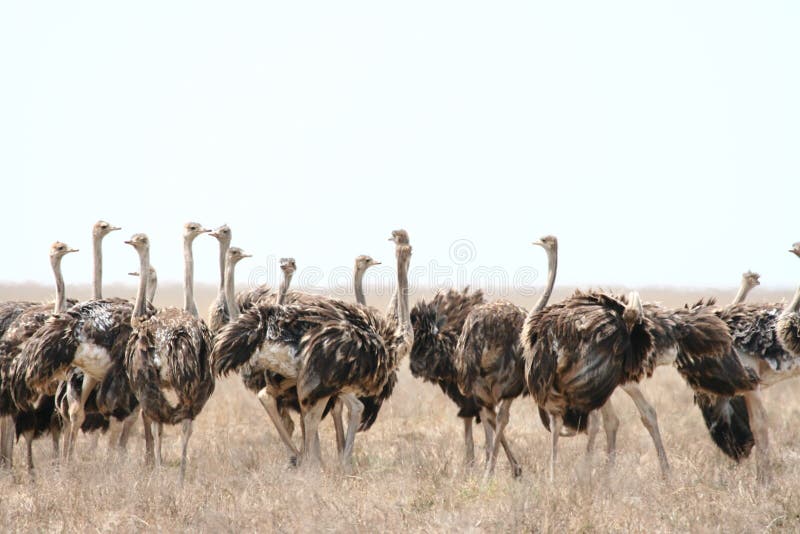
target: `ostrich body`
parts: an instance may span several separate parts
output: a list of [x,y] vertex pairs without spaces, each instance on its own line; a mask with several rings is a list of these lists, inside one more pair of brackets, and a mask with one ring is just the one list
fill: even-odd
[[[558,439],[561,433],[564,415],[570,410],[586,414],[603,407],[619,384],[641,379],[652,356],[653,339],[650,326],[637,293],[632,293],[626,304],[606,294],[576,292],[572,297],[539,311],[529,314],[521,337],[525,348],[525,378],[531,394],[539,406],[548,413],[552,441],[550,469],[550,479],[554,481]],[[596,417],[591,417],[587,424],[597,425]]]
[[[725,377],[721,384],[717,381],[716,387],[706,388],[718,393],[706,393],[702,386],[695,387],[694,399],[701,412],[712,439],[719,448],[727,455],[738,462],[749,455],[755,443],[749,421],[747,405],[744,396],[731,396],[738,392],[754,390],[758,385],[758,378],[755,372],[748,370],[733,351],[719,361],[720,368],[713,368],[692,379],[689,383],[701,381],[704,375]],[[759,274],[750,271],[743,273],[739,290],[729,307],[742,304],[751,290],[760,285]]]
[[303,419],[304,437],[303,457],[307,463],[315,464],[321,462],[317,427],[331,398],[339,397],[349,408],[349,420],[342,458],[345,466],[349,465],[356,432],[362,421],[364,406],[358,397],[374,397],[380,395],[402,358],[408,354],[413,338],[408,311],[407,270],[411,252],[406,231],[394,231],[398,269],[397,321],[387,320],[370,308],[333,299],[317,299],[311,304],[267,304],[262,300],[224,328],[217,337],[213,359],[216,372],[224,374],[247,363],[284,377],[295,385]]
[[[212,343],[210,332],[204,322],[198,318],[193,293],[192,242],[199,234],[208,232],[195,223],[187,223],[184,228],[185,294],[183,309],[165,308],[152,315],[147,312],[147,277],[140,276],[132,323],[133,329],[125,351],[126,370],[133,390],[141,405],[146,431],[146,451],[148,462],[153,451],[157,468],[161,466],[161,435],[163,425],[182,423],[180,481],[184,480],[187,462],[188,442],[192,432],[193,421],[215,389],[209,359]],[[149,240],[145,234],[136,234],[126,243],[136,248],[140,261],[140,273],[149,272]],[[173,391],[177,397],[177,404],[173,406],[166,398],[165,391]]]
[[[521,468],[505,438],[505,428],[508,423],[511,404],[515,398],[527,393],[524,382],[524,361],[520,336],[526,316],[525,310],[507,301],[497,302],[475,306],[467,315],[457,346],[454,362],[457,375],[458,388],[465,397],[473,396],[480,407],[486,439],[486,463],[485,478],[490,477],[494,471],[500,446],[504,448],[514,477],[521,476]],[[557,268],[557,239],[551,235],[533,243],[544,248],[548,256],[548,280],[544,292],[532,310],[539,311],[546,305],[553,290]]]
[[[88,394],[84,408],[85,418],[80,430],[87,434],[98,430],[104,433],[110,429],[109,445],[121,452],[125,451],[130,434],[139,413],[138,401],[129,386],[126,385],[127,377],[122,366],[114,368],[116,375],[113,380],[106,380]],[[81,401],[85,374],[79,367],[72,367],[67,373],[66,379],[58,385],[55,401],[57,409],[63,421],[69,422],[70,407]],[[147,301],[152,306],[157,288],[158,281],[156,269],[150,266],[147,288]],[[139,276],[139,272],[132,272],[128,275]]]
[[[800,307],[800,289],[798,289],[791,302],[786,305],[776,304],[736,304],[720,310],[719,315],[727,323],[733,338],[733,350],[726,355],[726,367],[743,368],[749,381],[740,380],[740,373],[730,373],[727,368],[706,374],[717,388],[696,389],[707,396],[696,395],[702,413],[714,441],[728,456],[738,461],[748,456],[755,445],[756,451],[757,480],[762,483],[768,482],[770,477],[770,459],[768,421],[761,397],[761,389],[800,375],[800,358],[794,349],[798,333],[797,326],[797,314]],[[800,257],[800,243],[795,243],[790,251]]]
[[216,298],[210,305],[208,313],[210,331],[215,334],[223,326],[229,322],[230,318],[230,313],[225,294],[226,289],[225,282],[227,253],[230,247],[232,236],[231,230],[227,225],[223,225],[213,231],[209,235],[217,239],[219,243],[219,259],[220,279],[218,291]]
[[438,385],[447,396],[455,403],[459,410],[457,416],[463,420],[465,441],[465,462],[472,463],[474,459],[473,420],[480,421],[480,406],[473,395],[464,396],[458,388],[458,379],[454,361],[457,343],[467,317],[473,308],[484,304],[484,299],[481,291],[470,292],[468,288],[460,292],[453,290],[437,293],[430,302],[422,301],[415,304],[411,311],[411,320],[415,334],[410,356],[410,369],[413,376]]
[[[56,452],[61,431],[61,422],[55,413],[52,394],[39,394],[28,389],[24,381],[17,378],[25,373],[25,363],[22,352],[26,344],[53,313],[61,313],[67,306],[63,276],[61,270],[61,261],[65,255],[77,251],[60,242],[55,242],[50,249],[50,260],[56,284],[56,294],[55,303],[50,305],[44,304],[29,307],[24,311],[9,325],[0,341],[0,416],[13,418],[13,423],[17,436],[22,436],[26,439],[28,468],[33,470],[32,441],[47,431],[51,432]],[[11,464],[13,441],[8,433],[3,441],[3,449],[0,453]],[[10,434],[10,425],[4,430]]]
[[[131,330],[130,322],[133,306],[129,301],[118,298],[92,298],[48,319],[44,326],[33,336],[27,345],[23,356],[27,362],[25,380],[31,389],[41,391],[54,378],[63,376],[70,367],[79,367],[84,374],[80,394],[75,396],[69,406],[69,430],[65,444],[65,457],[71,457],[77,436],[85,418],[84,406],[95,387],[100,387],[104,393],[101,409],[106,416],[124,409],[133,410],[134,406],[129,405],[130,387],[122,378],[124,374],[123,363],[125,345]],[[116,229],[101,220],[95,225],[93,233],[95,259],[94,295],[100,295],[102,270],[99,244],[104,236]]]
[[[243,365],[239,370],[245,386],[256,394],[276,429],[290,456],[290,465],[296,465],[300,453],[291,438],[294,427],[290,412],[301,413],[296,387],[296,380],[268,370],[268,365],[264,362],[253,361]],[[284,276],[277,295],[261,293],[259,297],[248,302],[250,306],[270,295],[275,303],[312,304],[325,298],[288,291],[296,266],[294,258],[282,258],[279,263]],[[367,430],[374,422],[384,400],[390,396],[397,378],[393,375],[388,381],[381,394],[376,397],[359,399],[365,406],[359,431]],[[359,304],[366,305],[363,289],[363,276],[369,267],[380,264],[369,256],[361,255],[356,258],[354,270],[354,286],[356,299]],[[342,404],[331,397],[324,411],[323,417],[333,409],[338,451],[342,455],[344,448],[344,433],[341,416]],[[238,304],[234,303],[233,278],[233,271],[226,270],[228,299],[230,303],[229,308],[234,311],[236,320],[239,315]],[[301,430],[305,430],[301,423]]]
[[[800,286],[796,291],[792,300],[785,308],[778,320],[776,328],[779,340],[782,346],[795,360],[795,365],[800,366]],[[800,242],[796,242],[789,251],[800,257]]]
[[[643,377],[651,377],[657,365],[674,365],[689,385],[705,382],[709,369],[715,369],[730,363],[723,355],[730,350],[730,336],[726,325],[716,314],[716,310],[701,301],[691,307],[669,309],[653,303],[643,303],[643,313],[648,320],[653,341],[653,353],[642,363]],[[640,414],[642,423],[648,431],[655,446],[662,475],[667,476],[669,472],[669,464],[658,425],[656,411],[643,394],[636,381],[629,381],[619,386],[634,402]],[[599,426],[592,423],[592,415],[569,407],[563,416],[562,436],[573,435],[578,432],[589,431],[589,443],[586,455],[590,454]],[[614,463],[616,448],[616,438],[619,422],[610,398],[601,410],[608,446],[609,462]],[[540,406],[539,413],[545,427],[549,429],[549,415]],[[626,297],[617,297],[624,304],[628,303]],[[743,368],[739,366],[740,375],[746,378]]]

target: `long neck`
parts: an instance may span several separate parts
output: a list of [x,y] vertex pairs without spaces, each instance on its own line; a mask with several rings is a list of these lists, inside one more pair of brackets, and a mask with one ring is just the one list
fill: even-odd
[[230,242],[226,239],[222,239],[219,243],[219,257],[220,277],[219,292],[218,294],[220,298],[223,298],[225,289],[226,278],[227,274],[226,267],[226,262],[227,252],[230,247]]
[[547,304],[552,293],[556,277],[557,269],[557,252],[553,251],[548,251],[548,276],[547,285],[543,293],[537,302],[532,311],[535,312],[541,311]]
[[192,240],[188,238],[184,238],[184,309],[195,317],[199,316],[193,293],[193,263]]
[[742,303],[746,298],[749,292],[752,288],[747,282],[747,281],[743,279],[740,286],[738,291],[732,303],[730,304],[734,305]]
[[397,269],[397,319],[406,332],[411,332],[411,324],[408,303],[408,295],[409,291],[408,284],[408,261],[398,260]]
[[225,301],[229,312],[230,322],[234,321],[239,315],[239,309],[235,300],[235,283],[234,279],[235,265],[233,262],[228,261],[225,268],[225,280],[224,284],[225,292]]
[[280,305],[284,304],[286,295],[292,279],[292,274],[288,274],[284,273],[284,276],[279,289],[279,293],[277,297],[277,304]]
[[157,288],[157,280],[155,276],[149,276],[147,288],[147,299],[151,306],[154,302],[155,295]]
[[65,287],[61,269],[61,258],[52,258],[51,263],[55,277],[56,289],[56,294],[54,306],[54,315],[63,312],[66,308],[66,302]]
[[784,309],[782,313],[783,316],[795,313],[799,313],[797,312],[800,311],[800,288],[799,286],[794,295],[792,300]]
[[94,265],[93,278],[93,299],[102,299],[102,237],[95,235],[93,238],[93,261]]
[[139,273],[139,283],[133,313],[133,317],[145,317],[147,313],[147,295],[149,272],[149,250],[139,251],[140,262]]
[[365,271],[356,267],[354,274],[354,287],[356,302],[362,305],[366,305],[366,300],[365,295],[363,291],[363,278]]

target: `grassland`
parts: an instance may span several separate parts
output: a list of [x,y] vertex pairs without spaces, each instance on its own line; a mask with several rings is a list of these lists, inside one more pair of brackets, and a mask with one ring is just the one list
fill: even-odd
[[[190,468],[184,488],[177,486],[179,447],[177,429],[167,429],[164,444],[166,466],[158,473],[144,468],[141,429],[138,425],[126,458],[109,458],[103,437],[96,451],[89,450],[89,440],[82,436],[77,457],[71,465],[55,465],[49,438],[37,441],[34,451],[39,466],[32,476],[25,471],[22,447],[17,447],[15,469],[0,473],[0,524],[3,531],[196,531],[215,532],[262,531],[468,531],[637,531],[754,532],[800,529],[800,395],[794,382],[780,384],[765,393],[772,431],[774,482],[767,488],[756,487],[753,460],[736,466],[713,447],[690,392],[671,368],[661,369],[642,387],[656,409],[674,475],[667,482],[660,477],[654,449],[630,399],[618,392],[612,399],[621,417],[617,465],[606,470],[602,444],[594,455],[590,483],[580,469],[586,443],[585,436],[562,440],[557,483],[547,483],[548,439],[529,398],[516,401],[507,433],[525,469],[521,480],[512,480],[504,456],[492,483],[481,484],[481,466],[464,467],[462,429],[452,404],[434,386],[416,381],[404,366],[399,385],[372,430],[357,437],[354,476],[345,476],[335,467],[332,425],[324,421],[322,439],[327,466],[321,474],[288,469],[286,453],[255,397],[234,377],[222,380],[197,422],[190,446]],[[676,304],[715,293],[725,302],[733,292],[641,290],[646,298]],[[46,298],[47,289],[4,285],[0,290],[2,298]],[[160,293],[159,304],[178,303],[179,290],[167,287]],[[753,300],[778,299],[789,295],[755,290]],[[203,310],[214,291],[202,287],[197,298]],[[481,458],[482,431],[476,429],[477,457]],[[126,294],[131,288],[109,288],[108,294]],[[70,295],[85,296],[87,288],[71,288]]]

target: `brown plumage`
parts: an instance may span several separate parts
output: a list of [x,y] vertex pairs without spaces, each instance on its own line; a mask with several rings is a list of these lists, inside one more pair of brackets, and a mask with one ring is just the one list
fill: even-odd
[[[800,358],[800,288],[799,286],[792,300],[786,307],[779,318],[776,327],[777,334],[781,344],[793,357]],[[796,242],[790,251],[800,258],[800,242]]]
[[[187,462],[188,441],[192,431],[192,422],[201,411],[214,389],[214,380],[209,359],[212,346],[211,334],[204,322],[197,317],[193,299],[193,272],[187,267],[185,285],[185,309],[166,308],[152,315],[148,313],[146,303],[147,277],[141,276],[132,322],[133,329],[125,351],[125,369],[133,390],[141,406],[143,417],[155,439],[154,445],[147,444],[148,458],[153,448],[157,467],[161,464],[160,440],[162,424],[182,423],[182,452],[180,472],[180,482],[184,480]],[[140,258],[140,273],[149,272],[149,240],[145,234],[135,234],[127,243],[135,248]],[[190,268],[191,244],[194,238],[205,231],[194,222],[184,226],[184,254]],[[178,399],[173,406],[164,395],[166,391],[173,391]]]
[[[348,466],[356,431],[361,424],[363,405],[357,397],[373,397],[381,393],[401,360],[410,350],[413,337],[408,317],[407,270],[411,249],[407,244],[396,244],[398,264],[398,312],[399,322],[385,320],[369,308],[332,299],[317,299],[311,305],[258,303],[223,329],[217,337],[212,358],[216,372],[223,374],[247,364],[272,372],[295,382],[305,428],[304,457],[312,462],[320,462],[317,434],[318,425],[330,397],[338,396],[351,410],[343,457]],[[401,234],[407,239],[405,232],[398,231],[393,234],[396,242],[401,240]]]
[[[50,249],[50,260],[56,283],[56,296],[54,304],[41,304],[21,307],[17,306],[16,318],[5,326],[5,331],[0,339],[0,417],[13,417],[17,436],[23,435],[27,444],[28,469],[33,469],[32,440],[50,431],[53,436],[56,448],[61,430],[60,420],[55,417],[53,395],[57,383],[51,382],[41,391],[33,391],[23,379],[29,365],[22,354],[30,340],[42,327],[51,314],[63,311],[71,302],[66,299],[63,277],[61,271],[61,261],[65,255],[77,251],[60,242],[54,242]],[[3,436],[0,457],[11,463],[13,442],[9,441],[10,436]],[[5,433],[9,432],[7,420],[3,429]]]
[[554,479],[557,444],[561,429],[563,415],[570,409],[587,414],[602,407],[619,384],[641,379],[647,372],[647,363],[653,348],[652,327],[643,310],[638,294],[632,294],[627,305],[607,294],[576,292],[572,297],[527,316],[521,338],[525,351],[527,385],[537,404],[549,413],[552,441],[550,477]]
[[738,462],[747,457],[755,445],[757,453],[757,479],[764,484],[770,477],[770,460],[768,422],[760,393],[761,389],[800,374],[800,362],[791,349],[793,336],[797,336],[793,318],[800,303],[800,289],[786,307],[779,304],[735,304],[718,311],[719,315],[727,324],[733,339],[733,348],[723,360],[725,367],[707,375],[715,380],[710,386],[707,379],[703,389],[697,393],[696,399],[713,440],[724,453]]
[[430,300],[417,302],[411,310],[411,321],[414,331],[414,341],[409,358],[411,372],[413,376],[438,385],[442,390],[458,407],[458,417],[463,419],[465,430],[465,461],[471,463],[474,459],[474,443],[472,435],[472,419],[480,420],[480,407],[473,395],[466,396],[458,389],[458,379],[454,361],[458,339],[463,329],[465,320],[472,309],[484,303],[482,291],[470,291],[467,287],[462,291],[450,290],[446,292],[440,291]]
[[93,228],[94,256],[94,299],[75,305],[65,312],[52,316],[27,344],[22,357],[25,361],[25,379],[27,387],[35,391],[42,391],[53,379],[62,377],[71,366],[80,367],[84,373],[83,393],[70,408],[69,431],[66,437],[65,451],[67,458],[72,454],[77,435],[85,417],[84,405],[88,394],[104,380],[109,369],[121,365],[127,340],[131,330],[132,302],[118,298],[101,298],[102,277],[101,243],[103,236],[117,229],[100,220]]
[[[498,301],[473,307],[465,320],[457,345],[454,362],[458,387],[462,395],[474,397],[481,408],[481,418],[484,424],[486,458],[485,479],[493,475],[500,446],[504,448],[512,470],[512,476],[521,476],[521,466],[514,456],[504,434],[510,415],[511,404],[515,398],[525,394],[523,348],[520,342],[520,336],[526,316],[525,310],[507,301]],[[548,257],[548,280],[544,292],[534,307],[532,313],[545,307],[553,290],[557,269],[557,239],[553,236],[546,236],[533,244],[544,248]]]
[[[212,343],[210,332],[203,322],[184,310],[167,308],[138,323],[127,344],[125,366],[132,388],[141,405],[143,413],[152,421],[164,424],[176,424],[184,420],[193,420],[200,412],[213,391],[214,383],[209,364],[209,356]],[[164,391],[173,390],[178,398],[174,406],[165,398]]]

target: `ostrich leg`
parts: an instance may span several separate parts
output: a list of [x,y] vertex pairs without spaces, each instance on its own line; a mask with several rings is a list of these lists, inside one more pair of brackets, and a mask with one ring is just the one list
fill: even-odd
[[621,386],[624,391],[629,395],[634,402],[641,416],[642,422],[650,434],[656,449],[662,474],[665,477],[669,475],[670,469],[666,453],[662,441],[657,421],[656,411],[646,399],[636,383],[629,383]]

